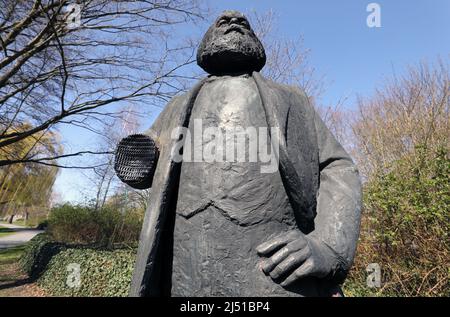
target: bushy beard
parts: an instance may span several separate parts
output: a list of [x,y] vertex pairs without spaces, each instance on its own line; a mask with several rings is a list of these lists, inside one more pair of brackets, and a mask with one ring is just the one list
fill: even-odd
[[218,28],[213,24],[207,31],[199,47],[197,54],[197,64],[208,73],[215,75],[242,73],[250,73],[253,71],[260,71],[265,64],[266,60],[265,52],[264,48],[259,40],[251,29],[237,28],[231,31]]

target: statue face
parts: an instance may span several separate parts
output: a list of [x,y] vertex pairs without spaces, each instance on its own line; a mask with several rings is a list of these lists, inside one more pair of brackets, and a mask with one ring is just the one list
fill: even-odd
[[248,73],[261,70],[266,61],[265,51],[261,43],[251,28],[247,18],[242,14],[236,11],[224,11],[207,31],[198,49],[197,56],[197,64],[207,72],[215,75],[244,73]]

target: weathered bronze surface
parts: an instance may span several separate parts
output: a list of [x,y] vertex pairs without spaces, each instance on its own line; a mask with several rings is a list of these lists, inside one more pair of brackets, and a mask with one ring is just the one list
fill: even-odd
[[[235,11],[225,11],[208,30],[198,50],[197,59],[199,66],[210,74],[189,92],[174,98],[166,107],[146,134],[154,141],[159,151],[158,160],[154,162],[154,176],[146,184],[152,184],[151,195],[144,223],[130,292],[130,296],[333,296],[341,294],[340,287],[353,261],[359,232],[361,205],[361,186],[358,172],[351,159],[314,110],[304,92],[297,88],[278,84],[264,78],[259,72],[265,64],[264,48],[253,32],[245,16]],[[183,151],[198,146],[192,139],[172,137],[173,129],[183,127],[194,136],[196,120],[200,120],[202,131],[213,128],[223,131],[233,127],[277,128],[281,133],[281,141],[277,144],[272,133],[263,143],[264,147],[278,147],[276,172],[261,173],[262,161],[254,161],[177,161],[173,155],[182,145]],[[244,148],[246,157],[250,157],[252,149],[248,143]],[[212,140],[203,138],[199,145],[206,148]]]

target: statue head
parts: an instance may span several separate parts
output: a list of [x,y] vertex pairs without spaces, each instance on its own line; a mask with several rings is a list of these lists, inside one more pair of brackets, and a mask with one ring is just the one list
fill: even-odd
[[217,75],[243,73],[249,73],[253,71],[260,71],[265,64],[266,60],[265,49],[253,31],[246,17],[241,13],[237,11],[224,11],[210,27],[204,36],[197,53],[197,64],[210,74]]

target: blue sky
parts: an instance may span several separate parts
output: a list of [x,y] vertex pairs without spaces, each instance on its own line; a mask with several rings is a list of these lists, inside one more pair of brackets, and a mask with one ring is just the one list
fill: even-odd
[[448,58],[450,51],[450,1],[446,0],[411,1],[405,0],[397,0],[377,1],[381,8],[381,28],[368,28],[365,21],[369,14],[366,10],[367,5],[375,1],[353,0],[340,1],[332,0],[298,1],[294,0],[282,1],[257,0],[237,1],[217,1],[220,9],[233,8],[246,12],[254,9],[262,12],[272,9],[280,17],[278,26],[280,34],[296,39],[301,34],[304,38],[306,47],[311,49],[310,59],[312,64],[332,82],[325,94],[325,99],[333,102],[347,94],[370,94],[375,86],[382,84],[384,76],[391,74],[393,69],[400,71],[407,64],[416,63],[422,59],[433,59],[438,55]]
[[[375,88],[383,84],[385,78],[394,72],[400,73],[405,66],[425,60],[433,61],[438,55],[446,61],[450,56],[450,0],[390,0],[376,1],[381,6],[381,28],[369,28],[365,22],[370,13],[366,11],[367,5],[375,1],[353,0],[338,1],[334,0],[319,0],[309,1],[287,0],[276,1],[262,0],[224,0],[210,2],[212,8],[219,12],[226,9],[237,9],[245,14],[253,10],[263,13],[271,9],[278,17],[277,29],[280,36],[295,39],[301,35],[304,39],[304,45],[311,50],[309,58],[311,65],[317,69],[318,73],[326,76],[327,83],[323,98],[324,103],[333,104],[343,97],[348,97],[347,107],[352,108],[357,94],[367,96],[373,93]],[[55,188],[63,200],[75,201],[83,199],[79,189],[88,187],[87,179],[77,170],[66,170],[59,173]],[[68,151],[92,146],[97,140],[83,131],[62,128],[61,132]],[[144,125],[150,124],[161,110],[156,108]],[[197,34],[206,30],[197,28],[182,31]]]

